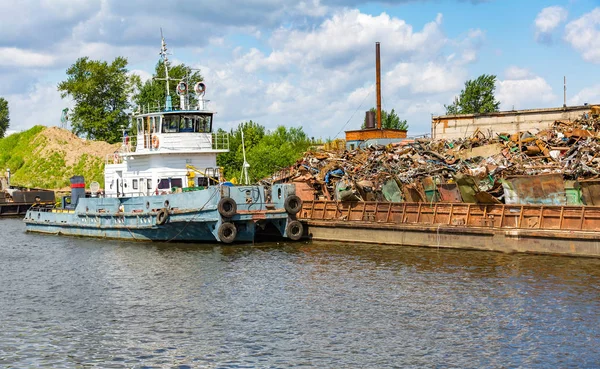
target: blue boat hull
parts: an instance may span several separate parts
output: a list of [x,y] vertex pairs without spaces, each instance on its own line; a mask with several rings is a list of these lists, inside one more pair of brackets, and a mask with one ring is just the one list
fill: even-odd
[[[270,201],[270,195],[263,186],[221,187],[217,186],[198,191],[156,196],[146,196],[122,198],[81,198],[74,209],[58,209],[43,207],[34,207],[29,209],[24,219],[27,231],[39,233],[143,241],[184,242],[246,242],[253,241],[258,230],[270,225],[279,231],[282,237],[287,237],[287,227],[294,217],[284,209],[284,199],[288,196],[293,195],[294,187],[289,185],[275,185],[273,188],[274,200]],[[219,212],[219,203],[224,197],[235,201],[237,209],[235,214],[225,217]],[[220,230],[231,224],[235,227],[233,238],[225,239],[224,233]]]

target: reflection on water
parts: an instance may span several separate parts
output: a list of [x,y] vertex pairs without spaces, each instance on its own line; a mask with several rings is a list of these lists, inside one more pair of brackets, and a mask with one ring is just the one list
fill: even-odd
[[600,289],[600,260],[544,256],[510,255],[485,252],[326,243],[292,243],[225,246],[135,243],[26,234],[20,220],[0,220],[0,331],[0,367],[202,368],[307,367],[331,368],[420,367],[596,367],[600,361]]

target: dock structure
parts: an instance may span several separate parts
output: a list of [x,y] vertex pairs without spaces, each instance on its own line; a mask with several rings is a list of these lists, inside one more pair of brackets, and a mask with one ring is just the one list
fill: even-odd
[[34,204],[32,203],[22,203],[6,202],[4,203],[0,203],[0,217],[11,217],[24,216],[29,208]]
[[566,206],[440,203],[404,203],[313,201],[304,203],[299,218],[305,223],[308,237],[314,240],[340,241],[426,247],[483,250],[510,253],[525,253],[588,257],[600,257],[600,206]]
[[19,216],[24,216],[30,207],[35,204],[42,205],[54,204],[55,200],[55,194],[53,191],[43,190],[28,190],[26,191],[17,190],[10,192],[13,194],[9,196],[8,192],[0,191],[0,217]]

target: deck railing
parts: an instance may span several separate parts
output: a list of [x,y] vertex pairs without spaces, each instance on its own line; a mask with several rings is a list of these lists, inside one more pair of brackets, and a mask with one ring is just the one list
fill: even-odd
[[451,226],[528,229],[593,231],[600,231],[600,207],[592,206],[553,206],[531,205],[510,205],[496,204],[492,205],[453,203],[406,203],[360,202],[312,201],[306,201],[298,217],[305,220],[318,220],[402,224],[443,225]]
[[229,150],[229,133],[212,133],[212,149],[215,150]]

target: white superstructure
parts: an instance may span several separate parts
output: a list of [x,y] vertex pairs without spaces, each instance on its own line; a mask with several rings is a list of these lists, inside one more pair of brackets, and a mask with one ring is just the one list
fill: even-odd
[[[122,148],[111,157],[107,158],[105,169],[105,197],[125,197],[168,193],[190,187],[203,187],[222,179],[216,161],[217,153],[229,152],[229,135],[225,133],[213,133],[213,112],[206,109],[207,102],[204,98],[206,87],[201,81],[194,86],[194,91],[198,105],[193,107],[189,107],[188,87],[185,81],[180,81],[177,87],[177,92],[181,99],[179,110],[173,110],[168,92],[164,111],[142,112],[133,117],[132,131],[136,133],[129,137],[124,133]],[[167,85],[168,90],[168,62],[164,37],[162,41],[161,56],[165,64]]]

